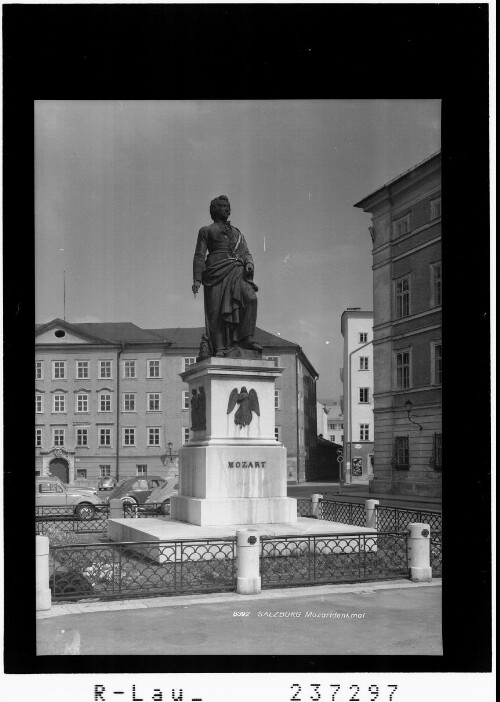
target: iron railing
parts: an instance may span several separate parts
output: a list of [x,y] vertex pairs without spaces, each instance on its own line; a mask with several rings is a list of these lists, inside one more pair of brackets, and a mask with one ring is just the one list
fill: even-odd
[[393,507],[376,505],[377,517],[377,528],[381,531],[387,531],[391,530],[398,531],[404,531],[411,522],[421,522],[430,524],[431,530],[442,531],[442,514],[439,512],[435,512],[427,510],[416,510],[400,507]]
[[182,540],[153,542],[149,541],[136,542],[55,546],[50,548],[50,586],[53,600],[75,600],[87,598],[121,598],[158,595],[169,595],[193,592],[233,590],[235,586],[236,558],[235,539],[208,539],[193,541]]
[[107,524],[109,517],[109,509],[108,505],[103,504],[101,505],[92,505],[92,510],[80,515],[77,510],[78,506],[68,506],[64,505],[50,506],[35,506],[35,531],[37,535],[44,535],[55,526],[62,531],[81,533],[104,533],[107,529]]
[[319,519],[364,527],[366,524],[366,516],[364,503],[356,503],[328,500],[320,500]]
[[430,562],[433,577],[437,577],[442,575],[442,531],[433,531],[431,528],[430,543]]
[[[45,535],[46,531],[50,531],[55,523],[60,530],[79,533],[106,533],[110,509],[108,503],[98,505],[91,505],[93,514],[79,515],[77,506],[56,505],[50,506],[35,506],[35,532],[39,535]],[[129,503],[123,503],[123,518],[144,518],[168,516],[170,512],[170,503],[153,503],[140,505]]]
[[312,517],[312,502],[310,498],[297,498],[297,517]]
[[263,588],[290,586],[304,584],[359,581],[408,577],[408,533],[360,533],[356,534],[338,534],[301,536],[293,535],[278,537],[261,537],[261,580]]

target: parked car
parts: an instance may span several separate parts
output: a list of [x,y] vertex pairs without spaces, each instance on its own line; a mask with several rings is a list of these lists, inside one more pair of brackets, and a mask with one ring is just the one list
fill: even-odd
[[115,477],[108,475],[110,476],[101,477],[98,483],[97,489],[104,491],[110,491],[114,489],[118,483],[117,479]]
[[170,497],[177,494],[179,485],[177,477],[165,481],[164,485],[160,486],[151,492],[151,493],[144,503],[144,507],[151,505],[157,505],[155,511],[160,514],[170,514]]
[[125,504],[136,505],[144,503],[152,491],[165,483],[165,479],[160,476],[137,476],[125,480],[119,484],[114,488],[106,499],[107,504],[112,499],[119,499]]
[[71,512],[75,514],[80,520],[88,520],[94,517],[96,510],[96,506],[103,504],[100,498],[95,494],[95,490],[86,490],[82,488],[77,489],[65,484],[58,477],[44,477],[40,476],[35,478],[35,498],[36,506],[59,506],[72,507]]

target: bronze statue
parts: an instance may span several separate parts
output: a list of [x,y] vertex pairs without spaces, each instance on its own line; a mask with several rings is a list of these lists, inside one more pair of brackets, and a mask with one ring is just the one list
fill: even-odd
[[231,391],[228,404],[227,414],[231,413],[237,403],[239,404],[239,407],[235,414],[234,422],[241,427],[249,425],[252,420],[252,412],[255,412],[260,417],[260,410],[258,398],[256,391],[252,388],[248,393],[246,387],[242,387],[240,392],[235,388]]
[[206,398],[204,386],[200,386],[198,389],[192,388],[192,395],[190,403],[191,405],[191,421],[192,425],[191,428],[193,431],[206,429]]
[[257,311],[257,287],[253,281],[254,264],[243,234],[229,222],[230,204],[227,196],[221,195],[210,203],[210,213],[214,224],[202,227],[199,231],[193,263],[193,282],[192,291],[196,295],[202,283],[204,287],[205,319],[206,334],[202,341],[199,359],[210,356],[226,356],[236,349],[247,349],[261,354],[262,348],[254,339]]

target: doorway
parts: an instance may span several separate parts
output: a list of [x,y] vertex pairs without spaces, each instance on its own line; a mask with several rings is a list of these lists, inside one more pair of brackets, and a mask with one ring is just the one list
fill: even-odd
[[51,461],[49,465],[49,471],[52,476],[57,477],[64,483],[69,483],[69,464],[65,459],[61,458],[56,458]]

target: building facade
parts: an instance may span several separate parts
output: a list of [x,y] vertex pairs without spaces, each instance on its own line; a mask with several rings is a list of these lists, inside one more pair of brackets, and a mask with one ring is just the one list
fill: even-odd
[[442,387],[441,250],[441,156],[438,152],[354,205],[371,214],[372,223],[370,230],[373,246],[374,340],[375,385],[374,389],[375,443],[374,476],[370,490],[417,496],[441,496],[442,447]]
[[343,312],[341,319],[341,331],[344,340],[343,359],[344,364],[341,374],[343,389],[344,430],[343,434],[344,458],[344,478],[347,483],[367,483],[372,479],[374,459],[374,405],[373,392],[374,388],[373,347],[373,312],[352,308]]
[[[119,479],[143,474],[167,476],[178,472],[178,449],[190,439],[190,400],[188,387],[178,375],[197,359],[203,328],[143,329],[131,323],[72,324],[59,319],[43,325],[37,325],[35,335],[35,472],[40,475],[53,474],[68,482],[80,480],[95,483],[101,476],[112,475]],[[298,345],[258,329],[255,337],[264,349],[264,355],[286,370],[276,382],[275,400],[276,414],[276,438],[288,448],[288,479],[293,482],[304,482],[306,473],[316,460],[316,386],[317,374]]]

